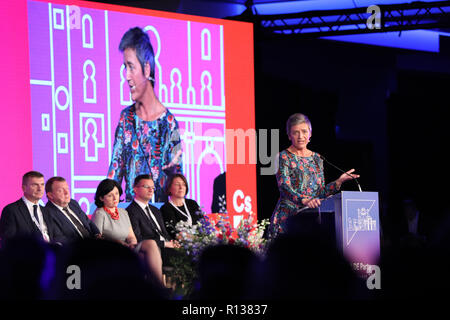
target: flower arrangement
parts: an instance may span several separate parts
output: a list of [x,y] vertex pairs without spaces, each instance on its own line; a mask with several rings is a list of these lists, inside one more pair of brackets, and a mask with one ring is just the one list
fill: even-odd
[[179,251],[185,254],[171,258],[172,270],[168,275],[183,296],[187,296],[192,293],[196,276],[196,264],[201,254],[202,250],[209,246],[224,244],[238,245],[248,248],[256,253],[260,255],[264,255],[267,244],[267,240],[263,238],[265,228],[269,223],[267,218],[258,223],[256,220],[256,216],[252,211],[247,219],[243,219],[237,228],[233,228],[228,220],[228,216],[220,215],[216,223],[201,210],[198,213],[201,217],[196,225],[190,225],[184,221],[178,222],[175,227],[177,234],[176,239],[180,245]]

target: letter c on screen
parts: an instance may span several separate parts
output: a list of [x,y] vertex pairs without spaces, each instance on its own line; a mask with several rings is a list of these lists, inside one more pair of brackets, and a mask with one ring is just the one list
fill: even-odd
[[235,191],[233,197],[233,206],[236,212],[241,213],[244,209],[244,203],[241,202],[240,206],[239,204],[238,206],[237,200],[238,198],[243,199],[244,199],[244,195],[243,191],[238,189],[238,190]]

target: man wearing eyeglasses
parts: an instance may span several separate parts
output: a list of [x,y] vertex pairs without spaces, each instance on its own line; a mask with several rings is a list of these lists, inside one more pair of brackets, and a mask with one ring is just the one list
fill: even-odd
[[133,190],[135,194],[135,198],[126,209],[128,213],[132,226],[134,232],[138,242],[149,239],[151,240],[155,240],[161,252],[164,263],[165,257],[165,248],[174,248],[179,245],[172,239],[165,227],[161,212],[156,207],[149,204],[149,201],[152,199],[155,188],[154,182],[151,176],[147,174],[136,176],[133,186]]

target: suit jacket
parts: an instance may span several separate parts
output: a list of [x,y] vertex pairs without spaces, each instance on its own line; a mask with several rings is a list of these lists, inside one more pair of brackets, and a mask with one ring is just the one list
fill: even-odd
[[[51,201],[48,201],[45,207],[50,212],[51,216],[55,221],[55,223],[60,230],[63,237],[63,243],[71,242],[76,241],[82,239],[82,238],[72,223],[61,210],[56,207]],[[84,227],[85,227],[92,237],[100,233],[97,227],[87,216],[83,211],[77,201],[72,198],[68,206],[76,215]]]
[[[160,248],[164,248],[164,241],[160,241],[160,236],[156,226],[153,220],[147,216],[146,212],[133,200],[130,204],[126,209],[128,213],[132,226],[134,232],[138,242],[148,239],[155,240]],[[166,241],[170,241],[171,238],[166,229],[164,223],[160,210],[150,204],[149,206],[157,221],[161,229],[162,234]]]
[[[177,210],[167,201],[162,207],[161,205],[160,211],[162,215],[165,222],[166,229],[173,239],[175,238],[177,233],[175,226],[180,221],[187,221],[188,219]],[[192,224],[195,225],[201,217],[196,213],[200,208],[196,201],[191,199],[185,199],[185,202],[192,219]],[[183,211],[185,209],[180,209]]]
[[[16,237],[28,236],[35,237],[38,239],[42,239],[42,234],[31,218],[27,207],[25,203],[21,198],[19,200],[6,206],[3,210],[0,219],[0,237],[3,242]],[[44,221],[47,227],[48,234],[51,242],[62,242],[63,237],[59,229],[56,225],[50,214],[46,208],[42,206],[40,206]]]

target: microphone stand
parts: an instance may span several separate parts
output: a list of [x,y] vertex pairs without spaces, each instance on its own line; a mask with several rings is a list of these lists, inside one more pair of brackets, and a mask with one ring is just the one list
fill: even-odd
[[357,179],[346,172],[327,160],[326,158],[321,155],[320,154],[320,158],[328,164],[335,168],[341,172],[351,177],[356,183],[360,192],[362,192],[362,190],[360,185]]

